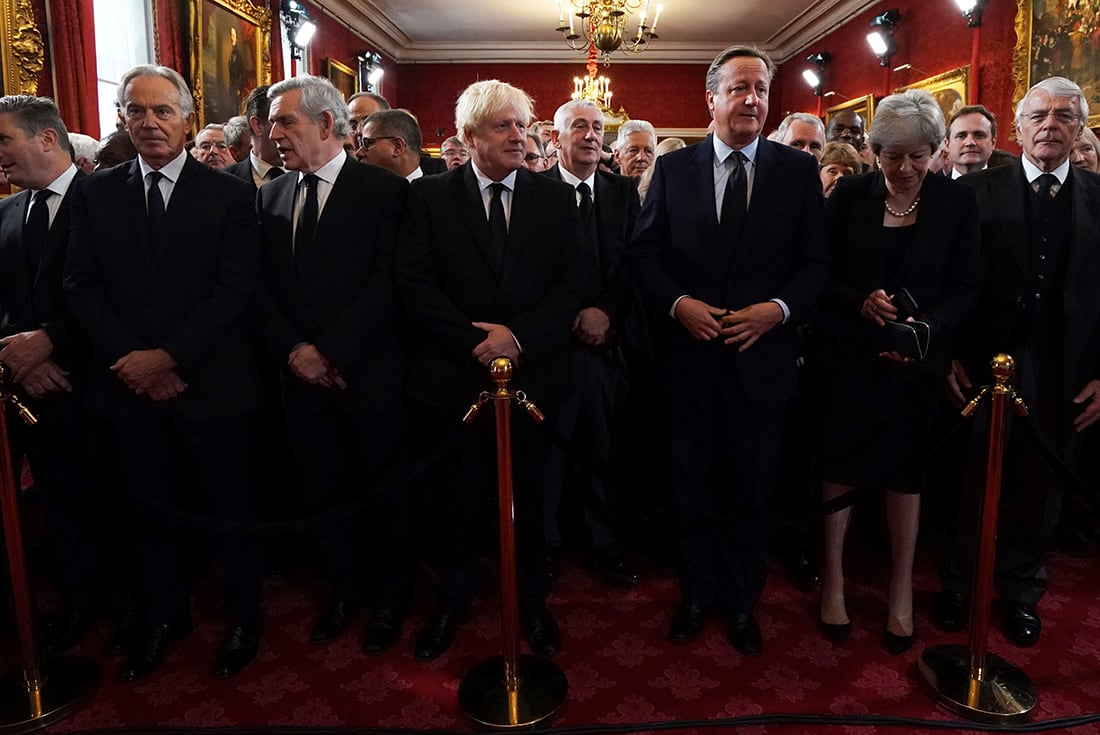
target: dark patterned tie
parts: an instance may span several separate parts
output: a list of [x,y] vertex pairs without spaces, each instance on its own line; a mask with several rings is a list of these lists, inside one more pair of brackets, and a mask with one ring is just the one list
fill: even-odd
[[305,199],[299,211],[294,240],[294,262],[296,270],[301,273],[304,267],[307,255],[312,246],[317,225],[319,209],[317,188],[318,178],[315,174],[306,174],[298,184],[305,189]]
[[1058,182],[1057,177],[1051,173],[1043,173],[1038,178],[1038,195],[1040,200],[1045,206],[1054,195],[1052,189]]
[[726,240],[733,240],[738,236],[745,216],[747,200],[747,174],[745,165],[747,160],[740,151],[733,151],[726,160],[732,163],[732,169],[726,182],[721,213],[721,228]]
[[159,246],[159,240],[162,230],[165,214],[165,204],[159,182],[166,176],[158,171],[152,171],[147,176],[149,183],[147,194],[147,205],[150,239],[154,246]]
[[50,226],[48,200],[54,193],[46,188],[35,193],[31,203],[28,219],[24,225],[23,238],[26,249],[28,271],[32,282],[36,277]]
[[492,191],[489,210],[489,222],[491,234],[492,251],[495,269],[499,272],[502,264],[507,240],[507,221],[503,204],[502,193],[506,188],[504,184],[495,182],[489,185]]

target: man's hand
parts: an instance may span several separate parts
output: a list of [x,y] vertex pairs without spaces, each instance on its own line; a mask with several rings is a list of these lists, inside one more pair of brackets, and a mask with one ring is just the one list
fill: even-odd
[[573,334],[584,344],[590,347],[600,347],[606,344],[611,324],[609,316],[601,309],[594,307],[588,307],[581,310],[575,318],[572,327]]
[[347,388],[347,384],[339,373],[319,351],[314,345],[307,343],[294,347],[289,356],[288,364],[293,374],[300,379],[308,383],[328,388],[335,387],[342,390]]
[[966,372],[961,363],[957,360],[952,360],[949,372],[945,379],[945,386],[949,395],[954,401],[958,408],[966,404],[968,400],[963,392],[963,389],[972,389],[972,384]]
[[688,297],[684,297],[677,302],[674,312],[676,318],[694,339],[706,341],[716,338],[720,331],[720,325],[717,318],[725,314],[727,310],[709,305],[702,301]]
[[496,357],[509,357],[513,362],[517,362],[520,355],[520,351],[512,332],[504,325],[482,322],[473,322],[472,325],[487,332],[487,337],[472,350],[472,355],[480,364],[487,365]]
[[18,382],[22,381],[32,370],[49,357],[53,350],[52,341],[46,331],[41,329],[19,333],[0,339],[0,362],[6,363],[13,373],[13,379]]
[[160,381],[149,388],[147,394],[153,401],[162,401],[177,397],[184,392],[188,386],[173,369]]
[[34,398],[41,398],[51,393],[62,392],[71,392],[72,387],[66,377],[69,373],[63,370],[48,358],[32,369],[28,373],[19,383],[27,394]]
[[153,385],[160,382],[172,371],[177,367],[176,361],[168,352],[161,348],[132,351],[118,360],[110,369],[116,372],[117,376],[132,390],[139,395],[146,393]]
[[721,333],[725,338],[724,343],[728,345],[741,343],[737,351],[744,351],[751,347],[761,336],[783,321],[783,311],[779,304],[770,301],[751,305],[722,317],[720,321],[722,325]]
[[1073,423],[1076,431],[1081,432],[1096,422],[1100,415],[1100,380],[1091,380],[1073,400],[1074,404],[1084,404],[1082,412],[1075,418]]

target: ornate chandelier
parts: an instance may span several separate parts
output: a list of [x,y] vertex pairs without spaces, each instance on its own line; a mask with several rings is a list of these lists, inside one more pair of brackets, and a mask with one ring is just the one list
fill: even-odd
[[[648,25],[650,14],[650,0],[558,0],[559,26],[556,30],[561,32],[565,41],[574,51],[585,51],[594,46],[599,52],[604,63],[610,64],[610,54],[617,50],[630,54],[636,54],[646,49],[652,39],[658,38],[656,31],[663,5],[658,3],[652,25]],[[636,29],[628,20],[629,14],[641,10]],[[568,7],[568,21],[565,13]]]
[[605,111],[609,111],[613,94],[610,88],[610,79],[605,76],[596,77],[593,75],[584,77],[574,77],[574,90],[571,95],[571,100],[584,99],[594,102]]

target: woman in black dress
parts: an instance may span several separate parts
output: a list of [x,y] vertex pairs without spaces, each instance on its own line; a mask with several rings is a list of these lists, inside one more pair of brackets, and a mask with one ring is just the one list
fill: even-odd
[[[943,114],[929,93],[913,90],[885,98],[876,110],[869,141],[881,170],[840,179],[828,201],[835,280],[822,308],[820,330],[825,352],[825,416],[821,440],[824,499],[833,500],[854,488],[870,485],[884,490],[892,560],[884,643],[894,655],[908,649],[915,637],[912,607],[912,567],[920,511],[920,461],[928,451],[928,429],[939,386],[949,366],[951,333],[976,300],[979,277],[979,221],[974,197],[969,188],[945,177],[925,174],[945,134]],[[820,617],[824,633],[835,642],[845,639],[851,629],[844,598],[843,545],[851,508],[847,507],[824,517],[825,562]],[[897,321],[930,325],[929,348],[924,356],[893,340]],[[904,314],[904,288],[917,306],[912,316]]]

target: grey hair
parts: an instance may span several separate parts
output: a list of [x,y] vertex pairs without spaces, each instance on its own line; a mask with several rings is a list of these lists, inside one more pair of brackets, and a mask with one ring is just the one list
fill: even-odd
[[28,137],[33,137],[48,129],[56,130],[60,147],[67,151],[72,151],[72,146],[67,129],[53,100],[48,98],[25,95],[0,96],[0,114],[11,114],[15,123]]
[[869,136],[870,148],[877,156],[884,146],[928,144],[930,152],[935,152],[945,139],[945,123],[942,111],[931,94],[923,90],[912,89],[885,98],[877,106]]
[[381,95],[369,92],[359,92],[351,95],[347,100],[347,104],[348,104],[357,99],[366,97],[374,101],[379,106],[379,110],[388,110],[392,109],[391,105],[387,99]]
[[234,116],[227,121],[224,126],[225,141],[228,147],[238,148],[245,140],[246,135],[251,135],[251,130],[248,118],[244,116]]
[[491,117],[505,110],[516,109],[526,129],[526,124],[533,116],[534,103],[532,99],[525,91],[507,83],[495,79],[476,82],[468,86],[460,95],[455,106],[455,126],[463,140],[469,144],[469,135],[491,119]]
[[539,134],[528,128],[526,135],[528,139],[533,141],[540,156],[544,158],[547,157],[547,150]]
[[347,105],[342,95],[328,79],[311,75],[301,75],[275,83],[268,91],[268,98],[272,100],[294,90],[301,91],[300,107],[305,113],[320,121],[326,111],[333,115],[333,134],[338,138],[346,138],[351,130]]
[[803,112],[795,112],[787,116],[780,124],[776,131],[774,140],[783,144],[787,132],[793,122],[797,120],[814,126],[821,134],[823,139],[825,136],[825,128],[823,122],[815,115]]
[[707,71],[705,79],[707,90],[713,93],[718,92],[718,80],[721,68],[732,58],[741,57],[750,57],[757,58],[764,62],[769,75],[769,82],[774,80],[777,70],[776,65],[764,51],[752,46],[742,45],[734,45],[725,49],[715,57]]
[[466,149],[467,147],[465,143],[459,135],[455,135],[449,137],[442,142],[441,147],[444,147],[450,143],[454,143],[462,149]]
[[419,154],[422,146],[422,133],[414,116],[407,111],[389,109],[376,111],[365,118],[361,127],[365,129],[368,124],[375,126],[375,133],[383,135],[395,135],[401,137],[409,148]]
[[1015,121],[1018,127],[1022,121],[1024,107],[1028,99],[1035,90],[1042,90],[1052,97],[1071,98],[1077,100],[1079,109],[1079,119],[1082,124],[1089,119],[1089,107],[1087,101],[1080,87],[1072,81],[1064,77],[1054,76],[1043,80],[1032,86],[1016,106]]
[[138,65],[127,71],[122,77],[117,88],[117,100],[120,108],[124,113],[129,101],[129,88],[132,81],[137,78],[150,77],[160,77],[173,83],[176,87],[179,94],[179,106],[182,114],[185,118],[194,112],[194,101],[191,91],[182,76],[175,70],[165,66],[155,65]]
[[96,149],[98,145],[98,140],[90,136],[75,132],[68,135],[70,146],[72,150],[74,158],[82,157],[89,161],[94,161]]
[[565,131],[572,116],[576,110],[585,109],[590,109],[599,112],[601,121],[603,120],[604,115],[599,105],[590,100],[584,99],[571,100],[561,105],[555,112],[553,120],[553,129],[561,133]]
[[626,140],[629,135],[638,132],[646,132],[652,137],[654,148],[657,144],[657,135],[654,127],[650,122],[643,120],[628,120],[619,127],[617,139],[620,145]]

